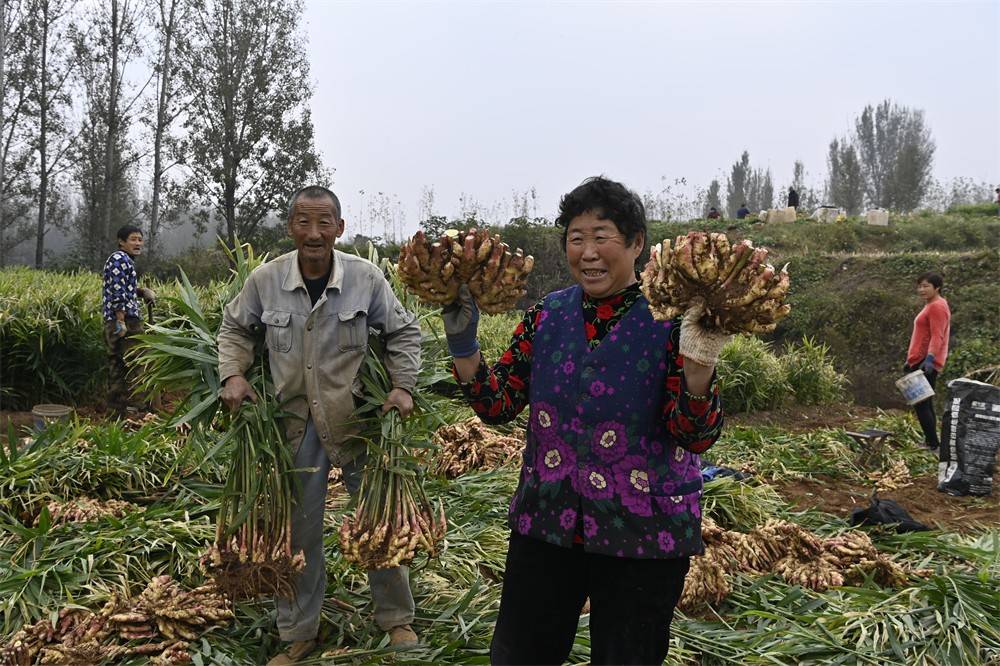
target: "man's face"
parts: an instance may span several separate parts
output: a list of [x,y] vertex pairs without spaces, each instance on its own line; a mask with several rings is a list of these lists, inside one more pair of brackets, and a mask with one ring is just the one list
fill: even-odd
[[336,239],[340,237],[345,229],[343,219],[338,219],[333,202],[328,197],[310,198],[299,197],[294,204],[292,215],[288,224],[288,231],[302,260],[307,261],[324,261],[332,257],[332,253]]
[[132,232],[125,241],[119,240],[119,248],[128,254],[133,257],[139,256],[141,254],[143,243],[143,237],[141,233],[137,232]]

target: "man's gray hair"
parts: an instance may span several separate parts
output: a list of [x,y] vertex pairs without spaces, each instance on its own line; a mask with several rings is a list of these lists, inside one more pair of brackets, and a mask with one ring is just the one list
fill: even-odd
[[289,200],[287,212],[287,219],[291,220],[293,214],[296,201],[301,197],[310,199],[329,198],[332,202],[334,206],[336,218],[339,222],[342,216],[340,200],[332,191],[325,187],[317,185],[310,185],[301,188],[294,193]]

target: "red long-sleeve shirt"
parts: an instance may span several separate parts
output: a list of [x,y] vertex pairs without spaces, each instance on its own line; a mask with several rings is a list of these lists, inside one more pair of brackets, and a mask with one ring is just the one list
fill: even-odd
[[947,359],[950,328],[950,310],[947,302],[943,297],[939,297],[925,305],[914,321],[914,325],[907,355],[907,364],[913,367],[919,366],[929,353],[934,356],[934,367],[940,371],[943,367]]

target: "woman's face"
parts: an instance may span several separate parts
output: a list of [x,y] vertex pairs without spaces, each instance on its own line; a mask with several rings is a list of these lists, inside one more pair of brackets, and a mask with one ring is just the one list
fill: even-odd
[[632,244],[627,244],[624,236],[611,220],[599,218],[595,212],[591,211],[575,217],[567,227],[566,252],[571,274],[589,296],[597,299],[611,295],[636,282],[635,262],[642,251],[644,240],[643,233],[637,234]]
[[917,284],[917,294],[927,303],[939,294],[939,289],[933,286],[930,282],[923,280]]

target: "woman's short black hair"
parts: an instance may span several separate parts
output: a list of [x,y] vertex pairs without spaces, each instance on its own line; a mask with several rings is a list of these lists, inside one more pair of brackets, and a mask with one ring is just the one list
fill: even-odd
[[917,278],[916,283],[919,284],[925,281],[927,282],[939,290],[943,287],[943,277],[938,273],[931,271],[923,273]]
[[133,225],[126,225],[119,228],[116,233],[117,239],[124,242],[128,240],[131,234],[136,233],[142,234],[142,230],[138,227]]
[[561,199],[556,224],[562,228],[562,246],[565,251],[569,223],[578,216],[592,211],[601,219],[611,220],[624,236],[628,244],[634,242],[637,234],[641,232],[645,243],[648,236],[645,209],[640,197],[620,183],[601,176],[596,176],[587,179]]

